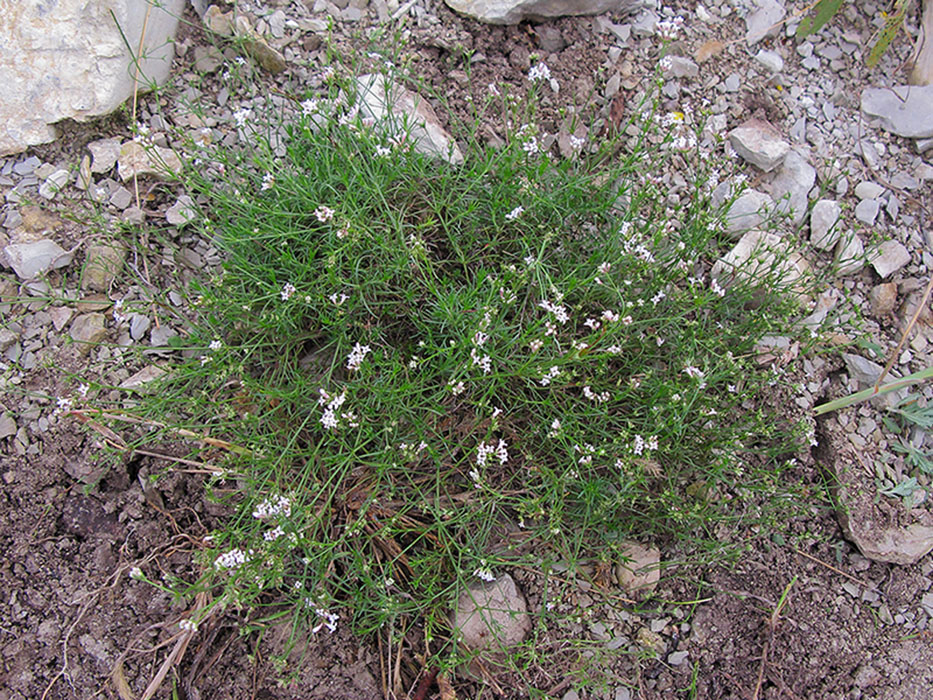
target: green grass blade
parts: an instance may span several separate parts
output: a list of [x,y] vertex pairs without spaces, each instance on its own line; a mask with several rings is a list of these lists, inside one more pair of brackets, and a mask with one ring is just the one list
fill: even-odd
[[874,387],[814,407],[814,415],[818,416],[833,411],[838,410],[883,394],[916,384],[929,378],[933,377],[933,366],[884,385],[875,391]]
[[843,0],[820,0],[810,14],[801,20],[796,32],[796,39],[801,40],[811,34],[820,30],[838,12]]

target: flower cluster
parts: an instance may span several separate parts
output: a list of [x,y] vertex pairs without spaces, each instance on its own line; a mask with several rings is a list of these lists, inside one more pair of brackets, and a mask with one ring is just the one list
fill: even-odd
[[239,567],[247,561],[247,553],[237,547],[217,557],[214,563],[215,568],[220,569],[230,569]]
[[253,511],[252,516],[254,518],[262,520],[281,515],[285,517],[289,517],[291,513],[291,500],[287,497],[282,495],[267,498],[259,503]]
[[356,343],[348,356],[346,368],[352,371],[356,371],[360,369],[362,363],[366,356],[371,350],[370,346]]
[[633,439],[632,451],[636,455],[641,455],[646,451],[656,451],[658,448],[658,438],[655,436],[651,436],[646,439],[640,435],[636,434]]
[[551,78],[551,74],[547,65],[543,62],[539,62],[530,68],[527,76],[529,81],[536,82],[540,80],[549,81]]
[[507,444],[504,440],[499,439],[497,444],[489,443],[480,443],[477,449],[476,462],[478,466],[485,466],[489,456],[495,454],[501,464],[507,463],[509,457],[507,449]]
[[357,427],[359,424],[357,418],[354,412],[350,411],[342,412],[338,415],[338,411],[346,401],[346,391],[332,398],[324,389],[319,389],[319,395],[318,404],[325,408],[320,421],[326,430],[336,429],[339,425],[339,420],[344,419],[350,427]]

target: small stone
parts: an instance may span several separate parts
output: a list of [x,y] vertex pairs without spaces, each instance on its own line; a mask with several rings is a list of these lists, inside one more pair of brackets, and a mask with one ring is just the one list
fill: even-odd
[[65,169],[59,169],[52,173],[43,183],[39,189],[39,193],[43,198],[51,200],[55,198],[60,191],[70,182],[71,176],[70,171]]
[[71,263],[73,256],[71,252],[66,251],[53,241],[45,239],[32,242],[11,244],[4,247],[3,254],[7,263],[21,280],[28,281],[36,278],[47,271],[64,267]]
[[681,665],[685,662],[689,655],[689,651],[678,651],[671,653],[668,657],[668,663],[672,666],[676,667]]
[[808,268],[804,259],[790,248],[789,244],[773,234],[756,230],[751,230],[744,234],[735,246],[714,264],[710,274],[721,286],[728,287],[737,281],[753,284],[773,283],[795,293],[799,302],[804,305],[808,300],[805,290],[800,285],[801,279],[807,274]]
[[882,243],[871,257],[871,264],[882,280],[903,267],[910,262],[910,254],[904,245],[895,240],[889,240]]
[[514,646],[524,640],[532,626],[525,600],[511,576],[504,574],[494,581],[474,583],[460,596],[453,619],[453,625],[463,643],[471,649],[480,650]]
[[732,73],[724,80],[723,85],[726,92],[737,92],[741,86],[741,78],[738,73]]
[[16,434],[18,430],[17,425],[12,415],[7,412],[2,413],[4,414],[0,414],[0,440]]
[[68,307],[61,306],[50,307],[49,312],[53,325],[56,331],[61,331],[68,323],[74,314],[74,310]]
[[698,77],[699,73],[699,69],[697,64],[691,60],[680,56],[669,56],[670,62],[670,74],[676,78],[686,78],[690,79]]
[[658,15],[652,10],[643,10],[635,19],[631,24],[631,32],[636,36],[653,36],[656,32],[659,19]]
[[657,548],[645,546],[635,542],[625,542],[619,556],[620,560],[616,565],[616,575],[619,585],[630,594],[639,597],[646,597],[654,591],[659,581],[660,552]]
[[82,159],[79,168],[78,174],[75,185],[79,190],[86,190],[93,182],[93,178],[90,166],[91,161],[90,156],[85,155]]
[[576,690],[571,689],[564,693],[560,700],[580,700],[580,697]]
[[862,181],[855,187],[854,192],[856,196],[859,200],[873,199],[877,199],[883,194],[885,190],[882,186],[870,181]]
[[760,226],[774,207],[774,202],[770,196],[756,190],[749,189],[744,191],[731,205],[725,217],[726,230],[733,238],[737,238],[743,233]]
[[772,182],[772,195],[775,201],[775,210],[780,213],[789,212],[793,223],[798,226],[805,218],[808,206],[808,195],[816,180],[816,171],[798,149],[792,149],[786,154],[781,169]]
[[77,316],[72,323],[70,330],[70,336],[78,346],[78,352],[82,355],[88,354],[94,345],[102,341],[107,336],[106,323],[106,317],[100,313],[90,313]]
[[265,70],[273,74],[277,74],[285,71],[288,65],[283,55],[267,43],[265,39],[253,29],[247,17],[243,15],[238,15],[235,21],[235,33],[244,40],[244,47],[247,53]]
[[151,320],[145,314],[133,313],[130,318],[130,336],[135,340],[140,340],[145,334],[151,325]]
[[841,236],[837,226],[841,213],[841,206],[835,200],[820,200],[814,206],[811,212],[810,223],[810,242],[816,248],[826,251],[834,247]]
[[202,73],[213,73],[224,61],[223,55],[215,46],[196,46],[194,54],[195,57],[194,66],[195,71]]
[[180,195],[176,203],[166,210],[166,220],[169,224],[180,227],[184,226],[197,218],[197,212],[193,201],[189,195]]
[[216,5],[211,4],[207,9],[203,17],[204,24],[212,32],[228,37],[234,35],[233,11],[229,11],[225,13]]
[[879,118],[881,128],[906,138],[923,139],[933,137],[933,85],[921,86],[911,85],[879,88],[869,87],[862,90],[861,105],[862,112],[867,116]]
[[745,18],[746,28],[746,45],[751,46],[767,36],[776,35],[780,30],[782,20],[785,14],[785,6],[776,0],[752,0],[751,5],[752,9]]
[[120,388],[127,390],[138,390],[143,388],[149,383],[164,376],[167,371],[156,365],[150,365],[130,376],[120,384]]
[[118,187],[112,194],[109,200],[111,205],[120,210],[126,209],[131,204],[133,197],[132,193],[125,187]]
[[897,304],[897,284],[893,282],[875,285],[869,292],[869,300],[872,316],[880,319],[888,316],[895,311]]
[[772,73],[777,73],[783,70],[784,66],[784,62],[781,56],[775,52],[763,49],[758,52],[754,58],[763,68]]
[[142,209],[135,206],[130,206],[123,211],[121,215],[121,220],[127,223],[134,224],[142,224],[145,220],[145,213]]
[[855,208],[855,216],[858,221],[868,226],[873,226],[880,209],[879,201],[872,199],[859,201]]
[[647,627],[641,627],[636,634],[636,640],[642,647],[659,655],[664,653],[666,646],[664,639],[660,634],[652,631]]
[[170,339],[179,336],[178,331],[167,324],[164,323],[153,328],[150,334],[150,342],[153,347],[165,347],[170,345]]
[[864,245],[858,235],[853,231],[848,231],[845,236],[841,236],[836,248],[835,257],[835,262],[837,266],[837,273],[842,276],[853,274],[861,270],[865,265]]
[[745,160],[767,172],[772,170],[782,163],[790,147],[788,143],[782,139],[778,131],[770,123],[752,118],[730,132],[729,141],[738,154]]
[[535,27],[535,33],[538,43],[539,48],[543,51],[549,53],[557,53],[561,51],[566,47],[566,43],[557,27],[549,24],[546,24]]
[[117,161],[120,151],[120,137],[113,137],[92,142],[87,145],[93,157],[93,161],[90,167],[91,173],[106,173],[112,170]]
[[181,160],[171,149],[158,146],[144,146],[134,141],[128,141],[120,147],[118,159],[118,172],[121,179],[125,182],[134,176],[151,176],[161,179],[172,178],[181,172],[182,168]]

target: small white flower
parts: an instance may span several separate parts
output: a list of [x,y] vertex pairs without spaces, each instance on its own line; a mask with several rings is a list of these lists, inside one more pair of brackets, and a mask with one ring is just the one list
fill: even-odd
[[252,517],[258,519],[265,519],[280,515],[285,517],[289,517],[291,513],[291,501],[287,496],[280,495],[267,498],[258,504],[252,513]]
[[247,122],[252,115],[251,110],[247,108],[243,108],[234,112],[233,115],[234,120],[237,127],[243,127]]
[[481,560],[482,566],[474,570],[473,575],[482,580],[486,582],[492,582],[496,580],[496,578],[489,567],[485,565],[485,562]]
[[549,81],[551,77],[550,71],[547,65],[543,62],[539,62],[530,69],[527,76],[529,81],[534,82],[541,80]]
[[611,262],[606,261],[600,264],[597,269],[600,274],[608,274],[611,268]]
[[465,391],[465,385],[463,381],[455,382],[451,380],[448,385],[450,388],[453,395],[459,395]]
[[723,297],[725,294],[725,290],[720,286],[715,278],[711,278],[710,290],[719,297]]
[[223,344],[221,340],[215,339],[208,346],[211,351],[216,351],[222,348]]
[[507,214],[505,216],[505,220],[514,220],[518,218],[524,211],[523,206],[519,205]]
[[569,140],[570,145],[572,150],[580,150],[585,143],[585,139],[574,135],[570,135]]
[[386,147],[377,145],[375,149],[375,153],[377,157],[385,158],[391,155],[392,151],[391,148]]
[[196,632],[198,628],[197,623],[188,619],[184,619],[179,621],[178,625],[181,630],[185,631]]
[[315,211],[314,213],[319,222],[324,223],[328,222],[332,219],[334,214],[334,210],[324,205],[320,205]]
[[558,436],[561,429],[561,423],[559,419],[555,418],[551,424],[551,428],[547,435],[550,439]]
[[86,397],[90,389],[90,385],[85,383],[78,386],[78,392],[82,397]]
[[141,569],[137,566],[138,567],[132,567],[129,573],[130,578],[137,580],[144,580],[144,575]]
[[348,356],[346,368],[352,371],[359,370],[362,363],[366,356],[372,350],[368,345],[364,346],[356,343]]
[[606,321],[611,323],[616,322],[620,319],[619,315],[611,310],[605,310],[602,314],[601,318]]
[[307,99],[301,103],[302,112],[304,116],[310,116],[317,112],[319,104],[317,99]]
[[672,60],[670,56],[664,56],[659,63],[659,65],[662,71],[667,72],[671,70],[672,66]]
[[263,534],[263,539],[268,542],[274,541],[285,534],[281,526],[278,526],[272,530],[268,531]]
[[552,381],[554,379],[558,377],[560,373],[559,367],[555,365],[551,367],[548,371],[540,380],[540,384],[543,386],[548,386]]
[[281,300],[286,302],[296,292],[296,288],[293,284],[289,282],[284,285],[282,291],[280,292]]
[[594,330],[598,330],[601,325],[599,321],[594,318],[589,318],[584,321],[584,325]]
[[215,561],[214,566],[218,569],[226,569],[235,568],[246,562],[246,553],[239,548],[235,548],[219,556]]
[[262,183],[260,189],[261,191],[265,191],[270,189],[274,186],[275,182],[275,176],[271,173],[266,173],[263,177]]
[[688,366],[683,369],[685,374],[692,378],[704,378],[704,372],[698,368],[694,366]]
[[529,344],[530,351],[534,353],[538,351],[543,345],[543,341],[539,339],[533,339]]

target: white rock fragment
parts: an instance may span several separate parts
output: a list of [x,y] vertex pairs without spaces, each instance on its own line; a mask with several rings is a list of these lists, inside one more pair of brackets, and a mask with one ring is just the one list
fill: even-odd
[[552,0],[444,0],[452,10],[489,24],[516,24],[526,19],[540,19],[574,15],[591,15],[622,11],[635,4],[629,0],[566,0],[559,2]]
[[767,36],[776,35],[781,29],[781,21],[785,14],[785,7],[776,0],[752,0],[751,4],[753,8],[745,18],[746,28],[746,45],[751,46]]
[[782,163],[790,147],[777,130],[770,123],[757,119],[751,119],[729,132],[729,139],[730,143],[737,153],[745,160],[767,172],[772,170]]
[[453,164],[463,163],[463,156],[458,146],[440,125],[433,108],[425,99],[399,85],[387,82],[382,74],[367,74],[357,78],[357,91],[360,102],[360,117],[374,120],[391,136],[404,136],[403,122],[407,122],[410,129],[408,134],[418,152],[441,158]]
[[809,204],[808,195],[816,180],[816,171],[810,164],[804,155],[798,149],[793,149],[786,154],[780,171],[772,182],[772,195],[775,201],[776,211],[781,213],[790,212],[791,220],[795,225],[800,224],[805,218]]
[[783,70],[784,66],[783,58],[776,52],[763,49],[760,49],[754,58],[756,62],[766,70],[772,73],[777,73]]
[[867,199],[859,202],[856,206],[854,212],[856,219],[865,225],[870,226],[874,224],[880,209],[880,205],[878,201],[873,199]]
[[106,323],[106,318],[103,314],[94,312],[77,316],[73,321],[69,332],[71,337],[75,341],[79,354],[85,355],[90,352],[93,346],[102,341],[107,336]]
[[118,157],[118,170],[120,178],[125,182],[135,176],[151,176],[162,179],[170,179],[178,175],[182,169],[181,159],[171,149],[152,145],[146,146],[134,141],[128,141],[121,146]]
[[835,261],[837,272],[840,276],[844,276],[856,273],[864,267],[865,262],[864,245],[858,235],[854,231],[848,230],[845,235],[841,236],[836,246],[834,261]]
[[878,184],[870,181],[862,181],[857,184],[854,189],[854,193],[859,200],[874,199],[878,199],[885,192],[885,188]]
[[870,257],[870,263],[875,270],[882,279],[886,278],[909,263],[911,258],[910,253],[904,245],[895,240],[889,240],[882,243]]
[[750,283],[771,288],[778,287],[796,295],[798,301],[804,305],[808,300],[801,283],[808,270],[806,263],[802,257],[791,249],[790,245],[774,234],[753,230],[744,234],[735,247],[713,265],[711,275],[722,287],[729,287],[738,282]]
[[699,73],[699,67],[693,60],[679,56],[669,56],[670,63],[669,74],[676,78],[686,78],[690,79],[698,77]]
[[92,173],[106,173],[110,171],[116,163],[120,152],[121,141],[119,137],[114,137],[90,142],[87,146],[90,151],[93,158],[90,169]]
[[821,250],[826,251],[834,247],[839,240],[840,234],[837,224],[841,215],[841,207],[837,201],[824,199],[817,202],[811,211],[810,224],[810,241],[813,246]]
[[197,211],[193,201],[189,195],[180,195],[176,203],[166,210],[166,220],[170,225],[181,227],[193,221],[197,218]]
[[39,188],[39,194],[44,198],[50,200],[54,199],[61,190],[70,182],[71,176],[70,171],[65,169],[58,169],[47,178]]
[[73,254],[65,250],[55,242],[48,239],[42,239],[34,242],[10,244],[4,247],[3,254],[6,262],[21,280],[27,281],[32,280],[51,269],[56,269],[64,267],[71,263]]
[[645,546],[635,542],[622,542],[623,547],[620,553],[620,559],[615,568],[616,578],[620,587],[624,589],[628,594],[638,598],[644,598],[651,594],[657,587],[660,577],[660,550],[655,547]]

